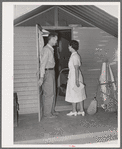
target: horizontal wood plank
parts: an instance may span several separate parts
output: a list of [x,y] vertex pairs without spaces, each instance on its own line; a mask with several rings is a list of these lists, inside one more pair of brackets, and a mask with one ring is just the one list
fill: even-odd
[[25,70],[32,69],[37,69],[37,64],[30,64],[32,65],[28,64],[25,65],[21,64],[20,65],[18,64],[19,65],[15,64],[14,67],[14,69],[18,70],[27,69]]
[[37,63],[37,61],[33,61],[29,60],[31,61],[26,61],[16,60],[15,62],[14,60],[14,65],[26,65],[30,64],[31,66],[31,64],[36,65]]
[[34,74],[38,71],[35,69],[30,69],[32,70],[28,69],[30,70],[14,70],[14,74]]
[[26,78],[23,78],[19,79],[15,79],[14,81],[15,83],[19,83],[24,82],[22,83],[26,82],[25,83],[37,82],[37,78],[28,78],[24,79]]
[[33,91],[37,91],[37,86],[33,86],[25,87],[24,86],[20,87],[15,87],[14,85],[14,90],[15,88],[16,92],[20,92]]
[[33,95],[37,96],[37,93],[39,92],[35,91],[25,91],[27,92],[21,91],[23,92],[19,91],[16,91],[16,89],[14,89],[14,92],[17,92],[19,98],[19,96],[24,96],[31,95],[29,96]]
[[38,108],[38,104],[36,103],[32,103],[28,104],[20,104],[19,108],[21,109],[26,108]]
[[37,100],[37,95],[30,95],[32,96],[28,95],[21,95],[23,96],[19,95],[18,98],[19,96],[18,100],[24,102],[25,101],[29,102],[33,102],[34,99],[34,101]]
[[[27,108],[22,108],[19,110],[19,114],[25,114],[38,113],[38,107],[29,107]],[[38,122],[38,119],[37,120]]]
[[27,47],[28,46],[22,47],[21,48],[18,44],[17,48],[15,45],[15,48],[18,49],[14,51],[14,55],[18,56],[17,55],[19,56],[19,54],[24,54],[28,53],[29,54],[33,53],[33,55],[36,54],[37,56],[37,50],[34,48],[37,48],[33,46]]
[[[14,43],[15,48],[17,46],[21,46],[21,44],[24,44],[26,50],[27,48],[27,46],[33,48],[35,50],[36,50],[34,46],[35,42],[32,42],[26,41],[22,43],[18,42]],[[24,49],[24,48],[23,47],[23,49]]]
[[[36,42],[35,36],[29,36],[29,38],[27,39],[28,36],[19,36],[16,38],[14,38],[15,43],[16,43],[20,42],[18,43],[22,42],[22,43],[26,41],[27,41],[30,42],[28,41],[35,42]],[[23,33],[23,35],[24,35],[24,34]]]
[[14,60],[17,61],[31,61],[29,60],[33,61],[37,61],[37,56],[35,56],[37,55],[33,56],[32,55],[26,56],[19,55],[15,57]]
[[21,56],[28,56],[32,55],[33,56],[37,56],[37,53],[33,51],[32,52],[30,51],[31,52],[26,51],[28,52],[24,51],[26,52],[16,51],[14,52],[14,56],[20,55]]
[[15,74],[14,77],[14,79],[18,79],[29,78],[36,78],[37,77],[35,73],[29,74],[30,73],[24,74],[18,73],[20,74]]
[[22,83],[24,82],[20,83],[14,83],[14,88],[27,87],[31,86],[36,87],[37,87],[37,82],[27,83]]
[[14,52],[18,52],[21,51],[22,53],[26,52],[30,52],[28,51],[32,52],[37,51],[36,47],[33,45],[35,44],[31,45],[27,45],[29,46],[22,44],[21,46],[17,44],[15,44],[14,47]]
[[[34,104],[38,105],[38,101],[37,98],[32,99],[34,100],[19,100],[19,104],[22,105],[29,105],[33,107],[32,105]],[[24,107],[22,106],[21,106],[22,108]]]

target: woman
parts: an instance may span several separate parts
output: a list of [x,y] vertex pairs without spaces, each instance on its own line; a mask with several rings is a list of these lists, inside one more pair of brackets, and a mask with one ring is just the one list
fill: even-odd
[[[72,103],[72,111],[66,115],[71,116],[75,116],[80,115],[84,116],[85,114],[84,110],[83,109],[83,103],[82,101],[86,99],[86,96],[84,87],[83,83],[83,79],[80,69],[81,64],[80,60],[80,56],[78,55],[77,51],[79,47],[79,43],[75,40],[73,40],[69,43],[69,47],[68,47],[70,52],[72,53],[70,58],[69,61],[68,65],[69,69],[68,79],[66,92],[66,96],[65,101]],[[79,103],[80,105],[80,111],[77,112],[76,109],[76,104]]]

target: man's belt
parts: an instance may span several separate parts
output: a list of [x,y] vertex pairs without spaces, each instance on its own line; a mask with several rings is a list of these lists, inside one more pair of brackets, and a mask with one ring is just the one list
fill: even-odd
[[54,70],[54,68],[45,68],[45,70]]

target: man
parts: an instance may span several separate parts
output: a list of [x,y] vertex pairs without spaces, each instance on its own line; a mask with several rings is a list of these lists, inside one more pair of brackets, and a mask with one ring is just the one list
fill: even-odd
[[42,57],[41,55],[40,64],[41,64],[40,67],[40,78],[39,83],[40,87],[42,84],[42,89],[43,93],[42,97],[43,101],[44,111],[44,117],[51,118],[55,118],[58,113],[54,111],[55,107],[56,94],[55,83],[55,73],[54,69],[55,65],[54,56],[54,51],[53,46],[55,46],[57,42],[58,38],[57,34],[55,33],[50,33],[48,37],[48,42],[46,46],[44,47],[41,53]]

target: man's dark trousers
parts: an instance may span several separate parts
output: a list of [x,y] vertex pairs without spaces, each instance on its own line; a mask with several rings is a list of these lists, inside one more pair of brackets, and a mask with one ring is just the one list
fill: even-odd
[[55,80],[55,71],[53,70],[46,70],[45,72],[44,81],[42,86],[43,96],[42,94],[43,108],[43,112],[45,117],[51,116],[54,112],[55,111],[56,95]]

